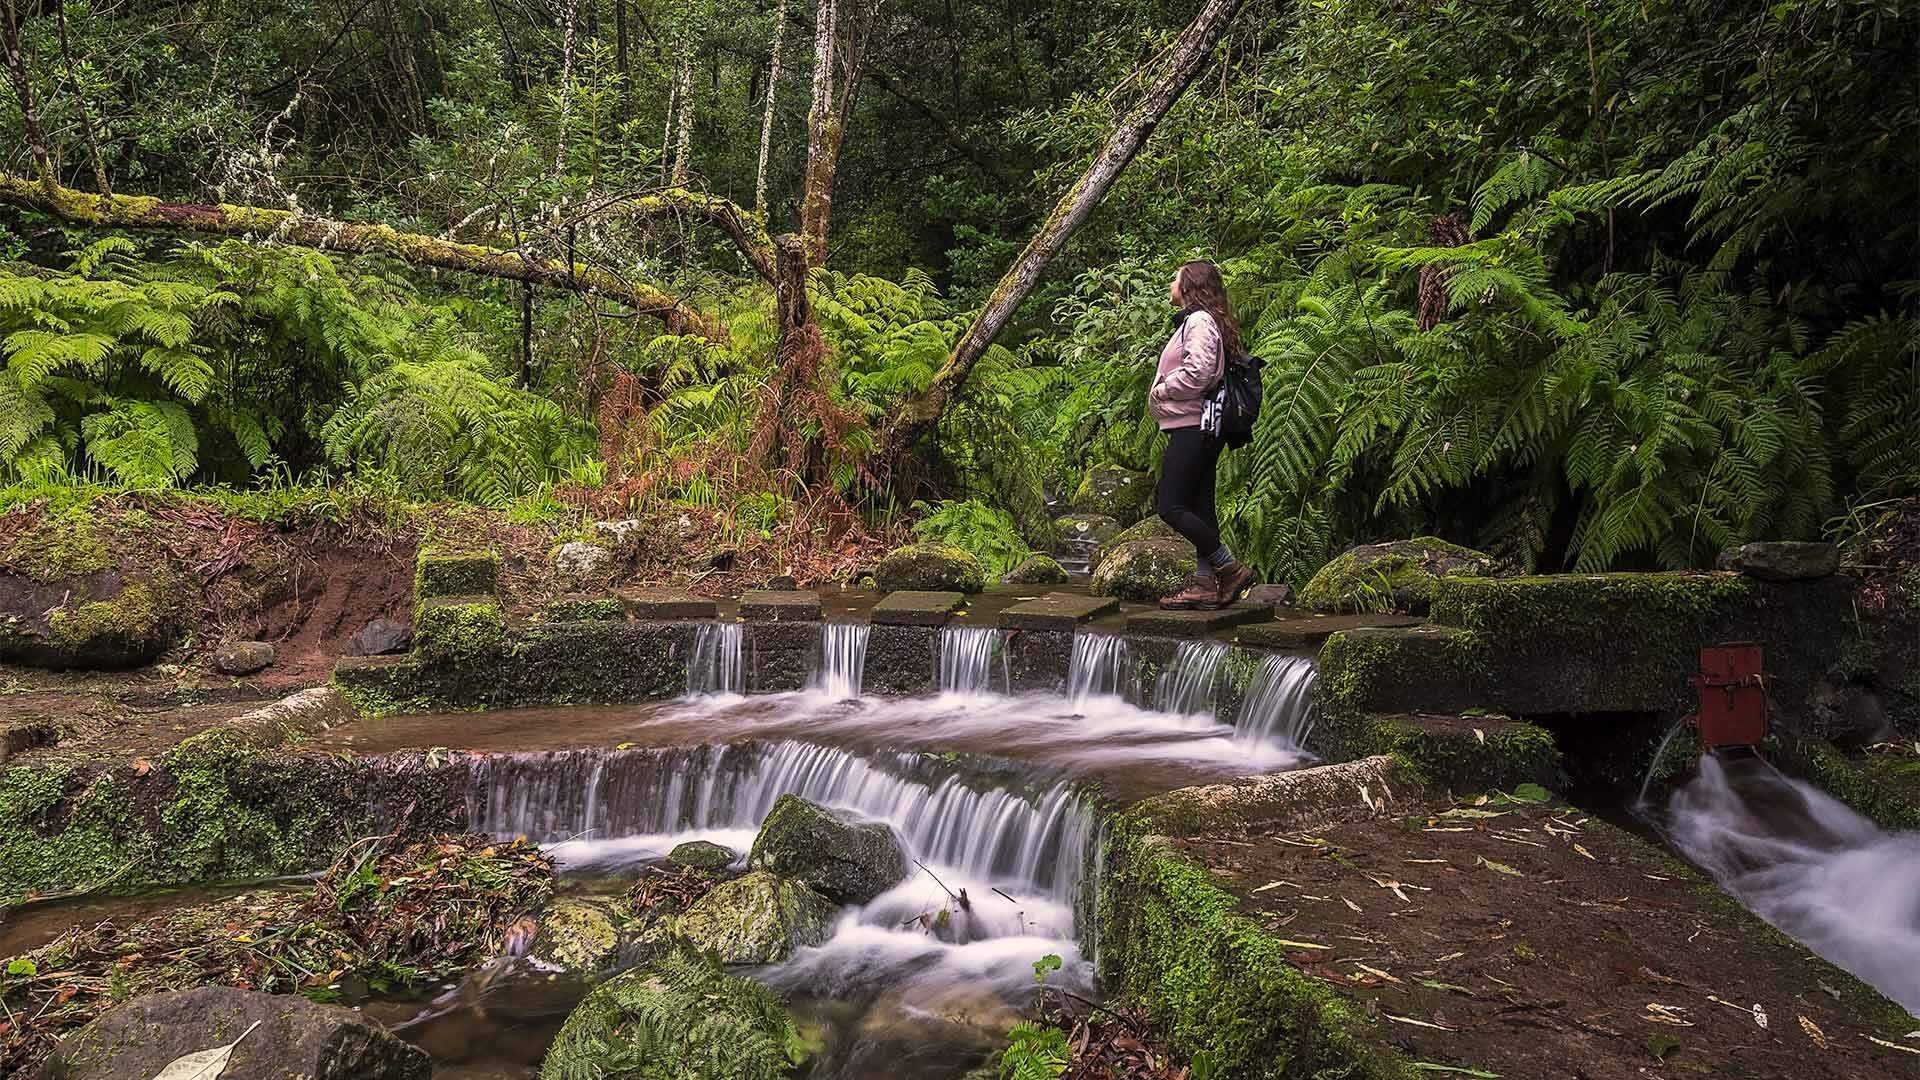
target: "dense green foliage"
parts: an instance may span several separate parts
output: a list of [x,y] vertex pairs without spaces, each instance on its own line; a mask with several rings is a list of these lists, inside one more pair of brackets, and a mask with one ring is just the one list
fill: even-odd
[[[339,260],[273,243],[79,235],[26,212],[0,217],[0,456],[8,480],[92,478],[139,486],[228,483],[313,473],[366,475],[410,496],[501,504],[561,488],[634,511],[686,502],[725,507],[750,530],[807,522],[830,495],[878,521],[911,512],[923,537],[965,545],[997,570],[1052,542],[1049,506],[1093,463],[1152,469],[1160,440],[1143,407],[1154,355],[1168,330],[1165,279],[1182,257],[1222,262],[1252,350],[1268,361],[1266,411],[1252,446],[1227,456],[1220,490],[1231,543],[1271,577],[1299,582],[1350,543],[1431,532],[1544,569],[1698,565],[1747,537],[1815,537],[1848,507],[1913,492],[1920,479],[1920,302],[1912,196],[1920,182],[1915,13],[1893,0],[1789,0],[1768,6],[1644,0],[1246,5],[1219,52],[903,470],[876,470],[877,432],[932,379],[988,287],[1139,90],[1141,70],[1193,8],[1144,0],[1071,0],[1057,5],[889,3],[872,22],[835,193],[832,244],[810,292],[829,355],[824,390],[852,425],[797,421],[808,453],[769,455],[764,405],[780,373],[772,292],[709,232],[575,212],[673,175],[678,102],[689,102],[687,185],[752,207],[773,5],[612,0],[502,7],[458,0],[337,12],[235,0],[130,11],[74,0],[23,25],[28,79],[62,182],[179,199],[285,206],[586,262],[684,294],[725,323],[725,344],[672,335],[603,301],[369,259]],[[790,3],[769,153],[768,228],[781,229],[799,195],[814,8]],[[18,97],[0,93],[8,172],[31,171]]]

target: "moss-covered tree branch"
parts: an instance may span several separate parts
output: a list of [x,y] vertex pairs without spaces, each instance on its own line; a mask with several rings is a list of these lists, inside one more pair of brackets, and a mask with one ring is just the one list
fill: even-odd
[[695,309],[681,299],[597,267],[547,259],[512,250],[456,242],[376,224],[349,223],[280,210],[225,204],[171,203],[147,196],[98,195],[0,172],[0,202],[45,212],[73,224],[106,228],[174,230],[213,235],[262,238],[336,253],[385,255],[415,266],[448,269],[605,297],[639,313],[660,318],[670,331],[719,340],[725,339],[725,329],[712,315]]

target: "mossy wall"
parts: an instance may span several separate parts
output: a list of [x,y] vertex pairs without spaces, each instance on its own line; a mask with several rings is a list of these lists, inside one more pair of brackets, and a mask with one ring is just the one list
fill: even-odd
[[1407,1080],[1420,1074],[1369,1035],[1370,1021],[1351,1003],[1289,963],[1283,941],[1237,911],[1237,902],[1199,867],[1145,831],[1139,823],[1124,818],[1108,830],[1099,898],[1100,962],[1107,990],[1141,1005],[1182,1055],[1211,1057],[1219,1080],[1280,1080],[1284,1078],[1321,1077],[1349,1080]]
[[491,596],[498,589],[499,557],[491,553],[453,552],[422,547],[417,556],[415,583],[416,599],[452,596]]
[[1401,715],[1364,714],[1335,724],[1316,726],[1315,750],[1332,760],[1346,761],[1379,754],[1392,755],[1429,786],[1457,793],[1512,789],[1529,782],[1553,790],[1564,790],[1566,779],[1554,733],[1532,724],[1497,716],[1444,718],[1444,722]]

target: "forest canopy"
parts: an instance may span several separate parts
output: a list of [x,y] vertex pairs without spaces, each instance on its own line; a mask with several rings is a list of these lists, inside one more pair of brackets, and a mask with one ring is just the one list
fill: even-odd
[[638,514],[689,503],[723,508],[739,528],[844,534],[919,520],[922,531],[1007,561],[1050,542],[1056,507],[1092,465],[1152,470],[1159,440],[1143,404],[1169,314],[1165,282],[1184,258],[1221,263],[1251,351],[1267,361],[1264,410],[1252,444],[1225,457],[1219,497],[1230,543],[1266,576],[1298,582],[1351,543],[1432,532],[1543,569],[1701,566],[1748,538],[1817,538],[1848,514],[1920,488],[1920,14],[1899,0],[1791,0],[1756,6],[1691,0],[1189,1],[657,0],[1,0],[7,82],[0,105],[0,476],[18,495],[61,485],[228,488],[348,483],[529,513]]

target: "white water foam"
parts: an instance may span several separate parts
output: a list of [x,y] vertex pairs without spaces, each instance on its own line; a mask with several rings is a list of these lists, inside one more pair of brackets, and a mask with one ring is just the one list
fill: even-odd
[[1669,836],[1676,847],[1755,913],[1832,962],[1856,975],[1908,1010],[1920,1015],[1920,833],[1887,833],[1815,787],[1783,776],[1762,760],[1725,763],[1710,754],[1701,759],[1698,776],[1675,792],[1670,803]]

